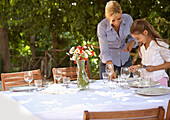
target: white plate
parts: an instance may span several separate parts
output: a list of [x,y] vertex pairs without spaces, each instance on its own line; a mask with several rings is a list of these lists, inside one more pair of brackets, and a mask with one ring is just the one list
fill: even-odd
[[153,96],[161,95],[170,94],[170,89],[162,88],[142,88],[144,89],[139,89],[135,91],[137,93],[142,95]]
[[[69,83],[73,84],[77,84],[77,80],[76,81],[72,81]],[[97,80],[94,80],[90,79],[89,82],[91,83],[93,83]]]
[[[142,88],[149,87],[149,83],[148,85],[147,80],[142,80],[140,83],[140,85],[138,81],[132,81],[128,82],[128,85],[132,87],[138,87]],[[161,84],[160,83],[156,81],[151,81],[151,87],[157,86]]]
[[[132,81],[136,80],[134,79],[136,78],[131,77],[126,79],[128,81],[126,82]],[[119,79],[112,79],[116,82],[124,80],[121,78]]]
[[34,87],[30,86],[32,87],[26,86],[22,86],[24,87],[16,87],[9,89],[13,92],[25,92],[30,90],[28,89],[33,90],[37,88],[38,87]]

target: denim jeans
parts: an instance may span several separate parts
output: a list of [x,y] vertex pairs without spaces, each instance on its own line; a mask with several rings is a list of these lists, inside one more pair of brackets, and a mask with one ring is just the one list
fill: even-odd
[[[120,75],[121,67],[128,67],[132,65],[132,62],[130,56],[128,60],[124,65],[123,65],[120,67],[119,67],[115,65],[114,66],[114,70],[117,70],[119,75]],[[100,66],[99,71],[100,79],[104,79],[102,77],[102,72],[105,72],[105,65],[107,64],[103,63],[102,62],[100,59]],[[130,78],[131,77],[133,76],[131,72]]]

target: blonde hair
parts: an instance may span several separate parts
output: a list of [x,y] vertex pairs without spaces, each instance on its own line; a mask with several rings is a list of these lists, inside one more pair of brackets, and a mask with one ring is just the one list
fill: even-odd
[[112,17],[112,20],[116,14],[122,14],[122,10],[120,4],[118,2],[114,1],[110,1],[106,4],[105,11],[105,16],[108,17]]

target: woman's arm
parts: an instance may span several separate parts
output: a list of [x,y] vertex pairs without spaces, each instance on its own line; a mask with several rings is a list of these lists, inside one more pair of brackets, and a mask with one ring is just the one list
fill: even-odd
[[[130,35],[130,31],[128,37],[129,37],[127,41],[127,45],[125,49],[126,50],[121,50],[124,52],[129,52],[133,49],[131,48],[135,48],[138,44],[137,40],[133,38],[131,34]],[[133,20],[131,16],[129,15],[127,15],[127,18],[126,18],[129,24],[129,28],[130,28],[132,23],[133,23]]]
[[100,57],[103,63],[106,63],[107,61],[111,61],[112,59],[109,53],[109,48],[107,38],[106,32],[106,28],[101,24],[99,24],[97,28],[97,33],[99,42],[100,50]]
[[130,43],[127,43],[127,45],[125,49],[121,51],[126,52],[130,52],[134,46],[135,45],[135,41],[131,41]]

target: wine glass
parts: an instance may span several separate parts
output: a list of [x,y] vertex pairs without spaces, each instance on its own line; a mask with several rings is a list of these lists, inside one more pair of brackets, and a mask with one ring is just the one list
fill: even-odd
[[24,72],[24,79],[29,85],[29,93],[30,91],[30,83],[31,83],[33,79],[33,75],[32,71],[26,71],[28,72]]
[[125,81],[125,87],[123,88],[128,89],[129,89],[127,82],[127,78],[129,78],[130,74],[129,68],[127,67],[121,67],[121,76]]
[[106,64],[105,69],[106,73],[109,75],[110,79],[111,82],[111,76],[114,72],[114,68],[113,64]]
[[140,69],[135,69],[133,73],[133,79],[134,77],[136,81],[137,79],[137,83],[139,89],[141,81],[141,76],[140,71],[141,73]]
[[62,74],[61,76],[62,71],[59,69],[54,69],[54,77],[57,81],[57,83],[60,83],[60,79],[62,78]]

